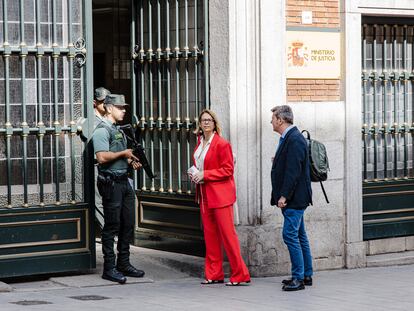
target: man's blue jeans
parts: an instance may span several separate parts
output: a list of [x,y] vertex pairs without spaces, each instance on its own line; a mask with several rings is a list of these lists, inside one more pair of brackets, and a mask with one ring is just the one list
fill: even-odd
[[283,239],[288,248],[292,265],[291,270],[293,280],[294,279],[303,280],[305,276],[308,277],[312,276],[313,272],[312,265],[312,258],[308,239],[306,233],[304,223],[304,210],[300,210],[285,208],[282,211],[284,217],[283,234]]

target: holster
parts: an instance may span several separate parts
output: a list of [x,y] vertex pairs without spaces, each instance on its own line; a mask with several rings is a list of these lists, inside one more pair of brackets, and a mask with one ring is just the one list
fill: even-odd
[[112,194],[114,182],[110,175],[106,175],[98,174],[97,181],[97,185],[99,193],[102,197],[102,199],[106,200],[110,198]]

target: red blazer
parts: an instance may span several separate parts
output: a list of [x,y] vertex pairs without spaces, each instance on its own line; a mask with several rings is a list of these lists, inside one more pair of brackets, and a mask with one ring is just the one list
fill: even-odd
[[[209,208],[218,208],[233,205],[236,200],[236,192],[234,178],[234,165],[232,149],[230,143],[216,133],[215,134],[204,160],[204,184],[197,184],[197,193],[196,198],[199,198],[201,191],[200,186],[205,188],[206,198],[202,198],[206,200]],[[200,139],[199,138],[195,150],[197,149],[200,143]],[[195,159],[193,154],[193,160],[195,165]]]

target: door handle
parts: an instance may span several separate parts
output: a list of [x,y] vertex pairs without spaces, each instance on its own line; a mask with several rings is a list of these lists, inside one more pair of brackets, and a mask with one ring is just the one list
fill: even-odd
[[90,137],[89,138],[89,133],[87,123],[87,118],[81,117],[76,121],[77,136],[78,135],[82,141],[83,142],[87,142],[87,141]]

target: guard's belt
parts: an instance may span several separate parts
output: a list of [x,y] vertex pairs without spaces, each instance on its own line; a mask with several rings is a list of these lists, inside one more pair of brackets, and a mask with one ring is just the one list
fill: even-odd
[[108,177],[112,180],[116,182],[121,181],[127,181],[128,179],[128,175],[127,173],[121,174],[115,174],[107,172],[101,172],[98,174],[105,176],[103,177]]

